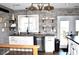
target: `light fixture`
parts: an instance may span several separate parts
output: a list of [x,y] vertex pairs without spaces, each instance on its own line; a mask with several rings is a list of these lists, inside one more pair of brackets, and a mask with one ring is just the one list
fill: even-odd
[[[39,10],[40,11],[44,10],[49,11],[54,10],[54,7],[49,4],[51,3],[32,3],[30,7],[27,9],[33,11]],[[44,6],[45,4],[46,6]],[[46,5],[46,4],[47,4],[48,5]]]
[[33,2],[30,7],[28,9],[32,11],[37,10],[37,9],[34,5],[33,7]]
[[38,10],[41,11],[43,9],[44,5],[44,4],[41,3],[36,6],[38,6]]
[[44,10],[51,11],[49,10],[54,10],[54,7],[52,5],[51,7],[49,2],[47,7],[46,5],[44,8]]

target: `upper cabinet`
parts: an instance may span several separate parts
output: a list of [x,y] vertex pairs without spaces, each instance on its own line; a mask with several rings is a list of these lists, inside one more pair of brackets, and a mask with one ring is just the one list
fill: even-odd
[[39,32],[39,16],[37,15],[26,15],[28,16],[24,15],[18,15],[18,31],[21,32],[35,32],[33,33],[38,32]]

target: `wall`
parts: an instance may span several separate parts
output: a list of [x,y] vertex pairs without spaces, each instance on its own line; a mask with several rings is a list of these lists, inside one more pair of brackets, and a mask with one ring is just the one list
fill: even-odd
[[[11,13],[14,11],[10,9],[1,5],[0,6],[1,7],[10,11],[10,13],[7,13],[0,11],[0,17],[3,17],[2,22],[0,22],[0,44],[8,44],[9,42],[9,20],[11,19],[10,16],[11,18]],[[4,54],[8,49],[4,49],[0,48],[0,54]],[[2,29],[4,29],[3,33],[2,30]],[[6,27],[5,25],[6,22]]]
[[[39,32],[43,33],[44,32],[43,25],[45,25],[49,23],[51,25],[51,28],[56,26],[56,22],[55,21],[53,23],[51,22],[52,21],[52,19],[47,19],[47,20],[45,20],[45,23],[43,23],[43,19],[42,19],[43,17],[49,17],[51,18],[54,17],[51,12],[46,12],[46,11],[44,12],[44,11],[34,11],[34,12],[29,11],[27,12],[28,15],[33,15],[33,14],[36,14],[39,15]],[[16,19],[19,19],[17,18],[17,15],[23,15],[23,14],[26,14],[26,12],[23,10],[22,11],[16,11],[15,14],[16,15]],[[48,30],[49,28],[48,27],[46,28]],[[18,28],[17,31],[18,31]],[[47,22],[49,22],[47,23]],[[49,32],[50,33],[50,31]]]
[[[75,8],[76,9],[66,9],[68,8],[64,9],[66,8],[63,8],[59,9],[54,9],[54,10],[49,12],[45,11],[27,11],[27,12],[24,10],[19,10],[14,12],[15,14],[16,19],[19,19],[16,17],[19,15],[23,15],[28,14],[26,15],[38,14],[39,16],[39,24],[40,22],[39,28],[40,32],[44,32],[43,27],[43,25],[50,24],[51,24],[51,27],[54,27],[57,31],[57,16],[76,16],[77,15],[78,17],[79,13],[79,9]],[[51,17],[55,18],[53,23],[49,22],[52,21],[50,19],[46,20],[48,22],[46,24],[42,22],[42,18],[43,18],[46,17],[53,18]],[[18,23],[17,25],[17,29],[16,27],[18,33]],[[48,29],[49,29],[49,27],[45,28]],[[54,33],[53,30],[51,33]],[[49,32],[50,33],[50,29]],[[17,21],[18,21],[19,20],[17,20]]]
[[[0,44],[8,44],[9,42],[9,14],[5,13],[0,15],[2,18],[3,18],[1,22],[0,23]],[[2,54],[6,51],[8,50],[6,49],[1,49],[0,47],[0,54]],[[6,27],[5,25],[6,23]],[[3,28],[3,32],[2,30]]]

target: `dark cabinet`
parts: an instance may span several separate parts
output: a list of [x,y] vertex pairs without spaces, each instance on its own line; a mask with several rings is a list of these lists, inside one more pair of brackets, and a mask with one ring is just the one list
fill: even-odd
[[45,44],[44,46],[45,42],[44,39],[46,38],[42,37],[38,37],[34,36],[34,45],[39,45],[41,47],[37,50],[39,51],[43,51],[44,53],[45,49]]
[[59,51],[60,46],[60,42],[59,39],[55,39],[55,51]]

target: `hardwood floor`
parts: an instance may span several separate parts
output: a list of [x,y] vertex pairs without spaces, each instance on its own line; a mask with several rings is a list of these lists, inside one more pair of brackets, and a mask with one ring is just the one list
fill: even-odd
[[30,52],[20,51],[11,51],[5,55],[32,55],[34,53]]
[[[51,52],[52,53],[47,53],[40,51],[39,50],[38,55],[67,55],[67,52],[61,49],[62,50]],[[29,51],[30,52],[20,51],[11,51],[5,55],[33,55],[33,53]]]

